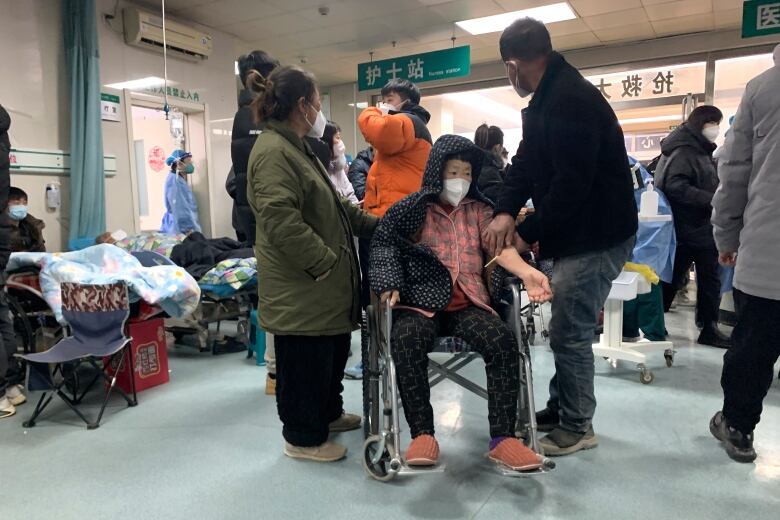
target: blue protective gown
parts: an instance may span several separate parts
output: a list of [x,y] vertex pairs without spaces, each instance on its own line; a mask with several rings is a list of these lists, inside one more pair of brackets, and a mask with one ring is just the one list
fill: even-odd
[[184,178],[174,172],[170,172],[165,182],[164,193],[166,211],[162,219],[161,232],[167,234],[173,234],[194,232],[201,232],[199,221],[197,203],[190,187]]

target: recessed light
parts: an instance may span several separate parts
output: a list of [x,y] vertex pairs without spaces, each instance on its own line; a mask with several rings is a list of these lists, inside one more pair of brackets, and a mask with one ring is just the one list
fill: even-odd
[[152,76],[123,82],[108,84],[104,85],[107,87],[122,90],[122,89],[135,90],[155,87],[164,85],[166,81],[162,78]]
[[484,34],[502,31],[516,20],[522,18],[529,17],[540,21],[546,24],[575,19],[578,17],[566,1],[553,4],[532,8],[479,18],[456,22],[457,25],[471,34],[476,35]]

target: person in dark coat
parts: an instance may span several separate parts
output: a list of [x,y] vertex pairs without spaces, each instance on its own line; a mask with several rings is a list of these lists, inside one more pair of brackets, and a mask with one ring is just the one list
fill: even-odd
[[12,225],[7,214],[7,210],[10,185],[10,140],[8,132],[11,124],[10,116],[4,107],[0,104],[0,419],[11,416],[15,414],[15,406],[25,402],[26,398],[21,391],[24,374],[14,357],[16,350],[15,335],[11,321],[5,288],[5,271],[10,255],[10,238]]
[[28,213],[28,197],[27,193],[20,189],[12,186],[9,191],[7,214],[10,218],[11,227],[10,230],[10,246],[12,252],[46,252],[45,241],[43,235],[43,230],[46,224],[41,220],[36,218]]
[[712,200],[718,185],[717,168],[712,156],[716,148],[715,142],[723,115],[715,106],[704,105],[694,109],[687,121],[674,130],[661,144],[662,156],[658,163],[655,176],[656,184],[666,195],[671,205],[677,239],[677,244],[672,282],[663,284],[664,311],[669,311],[674,297],[683,285],[692,263],[696,265],[697,300],[696,305],[696,323],[702,326],[697,343],[722,348],[730,347],[730,338],[719,330],[717,325],[720,305],[720,282],[717,250],[710,221],[712,212]]
[[510,25],[500,37],[500,51],[510,83],[520,97],[534,94],[527,108],[523,110],[523,140],[508,172],[504,187],[498,198],[495,218],[487,231],[489,246],[496,251],[512,243],[515,232],[515,218],[530,197],[536,209],[516,229],[527,244],[538,242],[540,257],[554,259],[552,316],[550,324],[550,345],[555,356],[556,374],[550,384],[548,407],[537,414],[540,430],[551,432],[540,441],[547,455],[559,456],[599,445],[591,424],[595,411],[593,342],[599,312],[604,306],[612,284],[631,255],[638,226],[638,218],[623,134],[615,113],[599,91],[559,54],[552,50],[549,32],[541,22],[524,17]]
[[503,144],[504,136],[503,132],[499,127],[482,124],[476,129],[474,140],[475,144],[484,152],[485,156],[483,162],[482,170],[479,177],[479,188],[482,193],[493,202],[497,201],[504,184],[504,180],[505,164],[502,155],[504,149]]
[[[238,61],[240,82],[244,88],[240,93],[238,100],[239,108],[234,118],[231,142],[231,156],[233,164],[235,193],[230,197],[234,199],[235,220],[238,225],[237,234],[243,236],[248,247],[253,247],[255,243],[255,219],[247,197],[247,168],[249,157],[257,137],[263,130],[265,123],[261,121],[256,121],[250,106],[256,96],[247,85],[247,78],[252,70],[257,72],[266,79],[281,63],[262,50],[256,50],[246,55],[239,57]],[[326,168],[330,161],[331,152],[329,147],[319,139],[306,136],[305,139],[318,159]],[[229,195],[232,187],[229,182],[225,184]]]
[[373,149],[370,145],[369,147],[359,152],[350,165],[348,171],[348,179],[352,185],[359,202],[364,200],[366,188],[366,180],[374,159],[374,153]]

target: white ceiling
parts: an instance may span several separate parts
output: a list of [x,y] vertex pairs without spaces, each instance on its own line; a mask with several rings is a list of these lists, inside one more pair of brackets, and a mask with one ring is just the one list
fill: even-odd
[[[376,59],[441,49],[452,45],[451,38],[457,36],[456,45],[472,45],[472,64],[498,60],[498,33],[473,37],[453,24],[457,21],[549,4],[559,0],[166,0],[166,7],[171,14],[233,35],[245,43],[246,50],[261,49],[273,54],[284,63],[300,63],[305,59],[305,67],[315,73],[323,85],[356,81],[356,64],[369,60],[369,51],[373,50]],[[579,18],[549,25],[555,48],[562,50],[649,39],[672,35],[740,27],[742,0],[568,0]],[[325,5],[331,10],[327,16],[320,15],[317,9]]]

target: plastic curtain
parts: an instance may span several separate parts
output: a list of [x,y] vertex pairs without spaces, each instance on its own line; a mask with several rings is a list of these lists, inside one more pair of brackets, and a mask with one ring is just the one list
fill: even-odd
[[63,28],[66,58],[66,65],[70,87],[70,110],[71,114],[70,137],[70,228],[69,237],[71,242],[87,237],[94,237],[105,231],[105,185],[100,104],[100,88],[99,55],[95,0],[63,0]]

